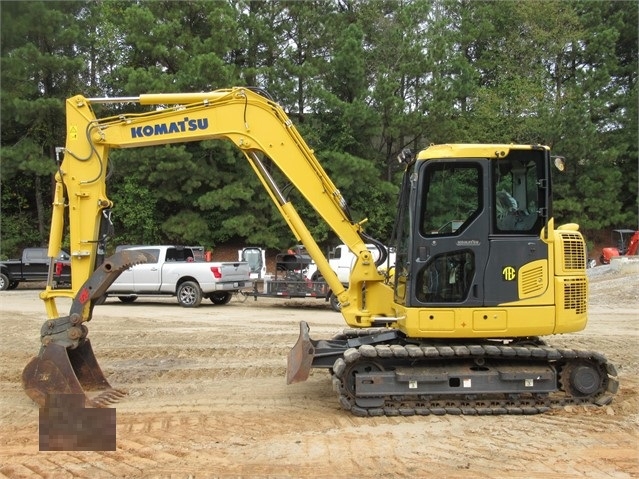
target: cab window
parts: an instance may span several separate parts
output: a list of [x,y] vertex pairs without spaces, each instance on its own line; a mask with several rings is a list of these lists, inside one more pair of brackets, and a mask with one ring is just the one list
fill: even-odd
[[531,233],[539,231],[541,223],[539,219],[539,187],[537,163],[533,160],[522,161],[518,159],[507,159],[495,161],[493,165],[493,180],[494,221],[496,233]]
[[451,235],[460,233],[479,212],[482,199],[481,190],[481,170],[478,164],[472,163],[434,163],[429,166],[424,179],[422,202],[423,206],[420,223],[421,235],[426,236]]
[[437,302],[463,302],[467,297],[475,275],[475,260],[474,253],[468,249],[444,253],[436,256],[417,274],[416,296],[419,301],[428,303]]

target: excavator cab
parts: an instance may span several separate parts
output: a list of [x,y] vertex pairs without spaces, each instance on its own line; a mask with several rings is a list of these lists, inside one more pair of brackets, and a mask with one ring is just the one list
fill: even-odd
[[613,235],[617,236],[617,248],[620,255],[624,255],[628,251],[629,241],[632,236],[635,232],[629,229],[619,229],[613,231]]
[[[479,155],[435,158],[443,153],[428,148],[407,168],[405,190],[399,210],[404,217],[397,230],[396,242],[399,268],[395,280],[395,302],[410,308],[439,307],[469,307],[492,306],[521,299],[515,276],[510,273],[531,262],[545,260],[548,256],[548,247],[539,236],[549,216],[549,158],[547,150],[537,149],[503,151],[498,157]],[[500,288],[486,288],[487,283],[500,284]]]
[[547,147],[499,145],[437,145],[421,151],[415,158],[409,156],[400,195],[395,238],[397,257],[393,286],[394,318],[379,316],[368,331],[348,330],[330,340],[311,340],[307,323],[301,324],[299,338],[289,355],[287,380],[292,383],[306,379],[311,368],[330,368],[341,406],[360,416],[424,414],[535,414],[561,404],[580,403],[608,404],[617,390],[616,370],[597,353],[553,349],[537,336],[583,330],[586,320],[585,244],[575,225],[563,225],[555,230],[551,215],[551,191],[550,170],[553,162]]

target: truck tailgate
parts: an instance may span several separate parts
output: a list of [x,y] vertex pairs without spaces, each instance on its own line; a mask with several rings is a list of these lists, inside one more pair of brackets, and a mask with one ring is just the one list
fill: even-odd
[[[219,281],[224,282],[240,282],[249,280],[250,268],[247,262],[217,262],[211,265],[218,268],[219,274],[214,271],[214,274]],[[218,274],[222,275],[218,276]]]

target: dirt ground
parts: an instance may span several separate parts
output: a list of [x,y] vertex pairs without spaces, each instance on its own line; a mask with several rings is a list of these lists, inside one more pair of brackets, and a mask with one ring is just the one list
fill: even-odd
[[[172,299],[142,299],[126,305],[113,298],[95,309],[89,332],[97,358],[113,386],[128,390],[128,395],[117,404],[117,450],[101,452],[39,452],[38,408],[22,391],[20,377],[22,369],[39,348],[39,330],[46,317],[36,288],[0,292],[2,332],[0,380],[0,478],[309,478],[389,478],[393,477],[486,478],[622,478],[639,477],[639,273],[623,274],[601,266],[591,271],[590,322],[585,332],[549,338],[551,345],[602,351],[618,368],[621,387],[612,405],[599,408],[572,407],[537,416],[445,416],[358,418],[340,409],[327,372],[315,371],[306,383],[285,385],[286,354],[297,338],[299,320],[307,320],[314,338],[330,337],[344,328],[343,319],[321,300],[235,299],[223,307],[207,303],[196,309],[183,309]],[[59,312],[66,315],[69,303],[58,301]]]

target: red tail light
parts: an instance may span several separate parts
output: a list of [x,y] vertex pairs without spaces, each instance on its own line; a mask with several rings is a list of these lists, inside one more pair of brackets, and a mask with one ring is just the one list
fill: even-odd
[[210,269],[212,273],[216,279],[220,279],[222,278],[222,274],[219,266],[212,266]]

